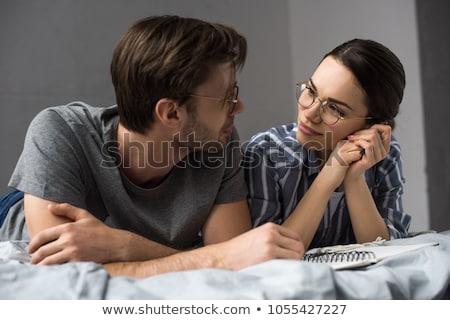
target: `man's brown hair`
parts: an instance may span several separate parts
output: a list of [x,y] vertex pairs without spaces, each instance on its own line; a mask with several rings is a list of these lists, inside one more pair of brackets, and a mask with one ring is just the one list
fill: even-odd
[[121,124],[129,130],[143,134],[152,124],[154,107],[160,98],[171,98],[182,104],[188,99],[188,95],[197,87],[206,80],[211,67],[219,63],[232,62],[236,71],[242,69],[246,58],[247,45],[245,38],[230,27],[217,23],[212,23],[192,18],[186,18],[175,16],[155,16],[140,20],[135,23],[127,30],[118,43],[114,51],[111,66],[111,72]]

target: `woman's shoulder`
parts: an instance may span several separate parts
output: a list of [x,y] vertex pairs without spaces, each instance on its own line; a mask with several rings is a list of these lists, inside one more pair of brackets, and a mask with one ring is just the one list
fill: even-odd
[[390,159],[391,160],[401,161],[402,155],[401,147],[399,142],[393,135],[391,138],[390,149],[386,158]]
[[296,139],[297,128],[296,124],[286,124],[267,129],[267,130],[254,135],[245,147],[245,157],[249,159],[254,159],[258,160],[262,157],[266,158],[267,162],[272,164],[276,167],[289,167],[296,166],[300,163],[303,156],[303,148]]
[[377,176],[381,179],[385,179],[387,175],[391,173],[395,176],[399,176],[403,180],[402,166],[403,168],[403,159],[399,142],[396,138],[392,136],[391,139],[390,149],[388,153],[385,158],[376,164],[369,170],[366,172],[369,176],[373,175],[373,177]]
[[262,131],[252,136],[249,141],[248,145],[254,147],[258,146],[262,148],[275,146],[282,145],[291,144],[298,145],[297,138],[296,140],[297,127],[295,123],[291,123],[278,126],[272,127],[264,131]]

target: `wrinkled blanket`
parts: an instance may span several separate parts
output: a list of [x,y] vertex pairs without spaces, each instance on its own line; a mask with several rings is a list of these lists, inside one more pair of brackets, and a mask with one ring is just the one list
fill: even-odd
[[439,246],[432,246],[395,256],[370,266],[358,269],[336,271],[323,264],[314,264],[302,261],[274,260],[250,267],[237,272],[214,269],[205,269],[168,273],[143,279],[135,279],[124,277],[110,277],[101,265],[94,263],[73,263],[51,266],[30,265],[25,242],[15,241],[0,242],[0,299],[158,299],[200,299],[204,300],[213,299],[450,299],[450,231],[420,234],[410,238],[387,241],[388,245],[407,244],[438,241]]

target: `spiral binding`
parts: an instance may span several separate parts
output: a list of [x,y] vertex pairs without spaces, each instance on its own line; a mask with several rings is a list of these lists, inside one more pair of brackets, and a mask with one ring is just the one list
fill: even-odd
[[374,252],[370,251],[350,251],[346,252],[324,252],[305,254],[304,257],[304,261],[319,263],[331,263],[348,262],[361,261],[369,259],[373,259],[377,257]]

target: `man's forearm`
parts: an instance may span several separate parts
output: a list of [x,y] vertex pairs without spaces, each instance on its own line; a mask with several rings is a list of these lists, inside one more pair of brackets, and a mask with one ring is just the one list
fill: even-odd
[[169,272],[200,269],[201,268],[220,267],[218,261],[216,261],[212,253],[211,248],[213,246],[209,246],[190,251],[181,252],[165,257],[143,261],[117,262],[105,264],[105,268],[111,276],[124,276],[136,278],[144,278]]
[[[121,250],[120,255],[118,261],[140,261],[161,258],[172,255],[179,252],[179,250],[163,245],[139,235],[126,231],[122,231],[125,233],[121,240],[122,242]],[[126,242],[126,245],[122,245]]]
[[187,251],[174,254],[166,257],[145,261],[121,262],[105,264],[106,270],[113,276],[125,276],[139,278],[150,277],[161,273],[208,268],[214,268],[230,270],[240,270],[243,268],[273,259],[292,259],[299,260],[303,256],[304,250],[304,246],[295,232],[289,229],[273,223],[268,223],[259,227],[253,229],[227,241]]

